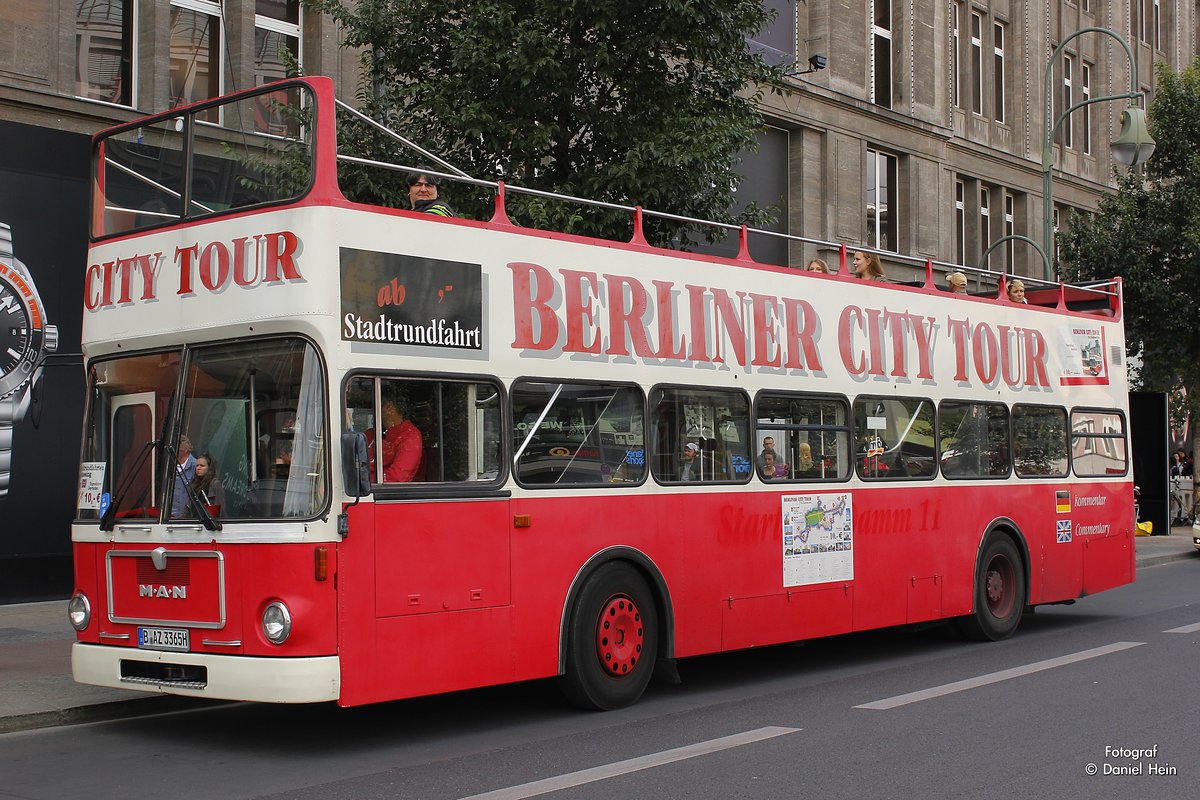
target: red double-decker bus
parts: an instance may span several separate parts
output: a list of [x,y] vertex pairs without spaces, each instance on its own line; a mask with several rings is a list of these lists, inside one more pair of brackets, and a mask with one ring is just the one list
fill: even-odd
[[74,676],[84,683],[201,697],[355,705],[557,675],[576,703],[610,709],[637,701],[654,671],[689,656],[946,618],[980,640],[1011,636],[1027,607],[1069,601],[1134,580],[1133,518],[1119,283],[1072,287],[1029,280],[1028,305],[1007,300],[1003,275],[975,271],[992,289],[977,295],[946,293],[933,282],[942,265],[918,261],[913,285],[856,279],[848,271],[845,247],[796,237],[797,246],[834,253],[834,275],[756,263],[745,244],[733,259],[660,249],[645,243],[636,209],[632,242],[618,243],[518,227],[505,214],[506,187],[468,179],[458,186],[496,191],[496,214],[484,222],[353,203],[339,190],[339,167],[396,169],[337,153],[337,104],[326,78],[285,81],[113,128],[95,138],[94,208],[83,326],[89,393],[75,525]]

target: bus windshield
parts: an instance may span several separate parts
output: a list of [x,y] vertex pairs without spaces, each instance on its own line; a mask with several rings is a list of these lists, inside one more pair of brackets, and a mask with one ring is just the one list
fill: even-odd
[[[211,345],[95,362],[89,373],[90,400],[78,515],[82,519],[98,519],[112,502],[116,519],[165,520],[197,520],[196,502],[204,503],[209,514],[225,519],[313,518],[324,509],[328,496],[325,395],[321,362],[313,345],[296,338]],[[181,370],[184,376],[182,397],[176,402]]]

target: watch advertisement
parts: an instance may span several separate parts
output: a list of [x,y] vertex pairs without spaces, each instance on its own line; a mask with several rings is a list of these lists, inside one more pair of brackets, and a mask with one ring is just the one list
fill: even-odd
[[83,477],[89,486],[81,486],[79,455],[85,390],[80,343],[83,274],[86,266],[88,214],[89,137],[0,120],[0,264],[0,511],[6,522],[0,529],[0,603],[67,596],[72,582],[70,530],[78,498],[90,495],[92,477]]

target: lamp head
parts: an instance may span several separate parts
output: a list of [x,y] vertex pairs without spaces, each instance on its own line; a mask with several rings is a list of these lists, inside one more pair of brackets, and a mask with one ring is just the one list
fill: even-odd
[[822,54],[815,54],[808,59],[808,63],[812,71],[817,71],[825,69],[827,65],[827,56]]
[[1131,106],[1122,112],[1122,126],[1120,134],[1111,144],[1111,154],[1116,161],[1126,166],[1137,166],[1146,162],[1154,151],[1156,143],[1147,130],[1145,111],[1135,106]]

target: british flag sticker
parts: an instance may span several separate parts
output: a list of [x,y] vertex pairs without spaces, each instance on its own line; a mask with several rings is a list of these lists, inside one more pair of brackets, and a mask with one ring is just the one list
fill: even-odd
[[1072,542],[1072,524],[1070,519],[1056,521],[1057,531],[1057,542],[1060,543]]

